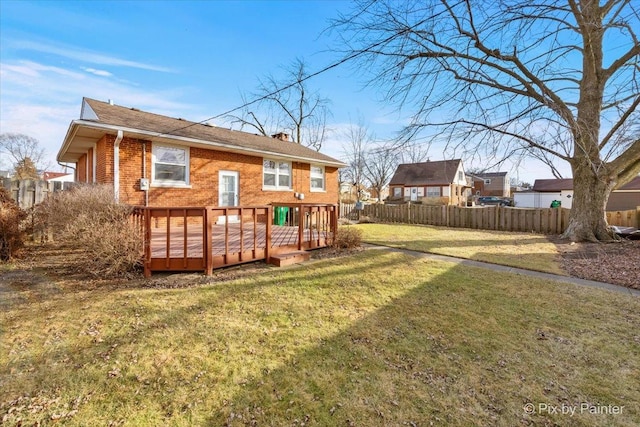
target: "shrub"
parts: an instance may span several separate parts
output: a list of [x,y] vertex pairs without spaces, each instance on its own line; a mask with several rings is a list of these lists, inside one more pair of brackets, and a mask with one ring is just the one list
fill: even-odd
[[0,260],[6,261],[14,257],[19,250],[24,244],[24,234],[21,228],[21,224],[27,216],[26,211],[22,210],[11,197],[11,193],[5,187],[0,187]]
[[333,247],[339,249],[354,249],[361,246],[362,242],[362,231],[356,228],[348,226],[339,226],[335,235],[333,243]]
[[83,250],[86,255],[86,261],[82,265],[82,270],[95,276],[108,277],[124,276],[136,270],[141,266],[143,245],[141,231],[131,221],[131,207],[114,201],[114,195],[111,187],[102,185],[77,186],[70,190],[57,193],[39,206],[40,220],[45,222],[52,232],[55,238]]

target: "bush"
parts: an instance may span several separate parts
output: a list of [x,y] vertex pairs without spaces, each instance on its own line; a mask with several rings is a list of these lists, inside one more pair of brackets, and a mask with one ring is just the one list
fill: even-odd
[[335,235],[333,243],[333,247],[339,249],[354,249],[360,247],[362,243],[362,231],[356,228],[348,226],[339,226]]
[[55,239],[64,241],[73,247],[84,250],[86,254],[86,262],[82,263],[82,270],[95,276],[106,277],[125,276],[138,269],[142,264],[142,256],[143,246],[141,230],[132,224],[131,217],[132,207],[114,202],[114,195],[111,187],[102,185],[77,186],[70,190],[57,193],[39,206],[38,211],[41,221],[45,222],[52,232]]
[[5,187],[0,187],[0,260],[6,261],[14,257],[19,250],[24,244],[24,234],[21,225],[23,221],[27,216],[26,211],[22,210],[11,197],[11,193]]

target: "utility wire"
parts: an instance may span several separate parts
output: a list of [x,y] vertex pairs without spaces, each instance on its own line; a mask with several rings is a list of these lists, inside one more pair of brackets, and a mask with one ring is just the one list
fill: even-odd
[[296,81],[265,95],[245,103],[242,105],[205,119],[198,122],[194,122],[185,126],[173,129],[169,131],[159,133],[155,136],[171,135],[175,132],[189,128],[198,124],[203,124],[208,121],[216,119],[251,105],[269,98],[298,84],[317,76],[341,65],[359,56],[369,52],[373,49],[390,41],[396,37],[401,36],[414,28],[412,27],[402,32],[396,33],[383,40],[376,43],[364,49],[350,55],[323,68]]

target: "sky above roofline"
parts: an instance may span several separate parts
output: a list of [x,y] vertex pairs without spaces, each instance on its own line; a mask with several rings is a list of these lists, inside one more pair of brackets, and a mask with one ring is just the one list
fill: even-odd
[[[312,73],[340,59],[340,54],[332,50],[335,40],[327,30],[331,19],[349,11],[350,3],[343,1],[295,1],[133,2],[40,2],[1,0],[0,8],[0,133],[24,133],[38,139],[47,152],[53,170],[59,170],[54,160],[71,121],[79,118],[83,96],[155,113],[199,121],[241,105],[244,97],[256,91],[259,79],[269,75],[279,76],[297,59],[303,59]],[[321,152],[344,160],[345,133],[350,124],[361,120],[379,140],[392,139],[408,121],[406,116],[381,102],[381,95],[375,88],[367,87],[356,69],[346,64],[309,80],[309,87],[331,101],[330,135]],[[552,177],[548,169],[536,162],[529,162],[514,171],[509,164],[497,171],[506,171],[524,181]],[[441,147],[430,147],[430,160],[446,159]],[[483,166],[465,163],[466,168]],[[5,161],[0,169],[9,168]]]

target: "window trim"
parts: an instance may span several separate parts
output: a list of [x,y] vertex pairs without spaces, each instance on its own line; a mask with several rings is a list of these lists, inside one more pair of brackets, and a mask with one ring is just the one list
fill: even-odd
[[[262,163],[262,189],[270,191],[292,191],[293,177],[293,173],[292,162],[284,160],[264,157]],[[265,174],[265,161],[272,161],[276,163],[275,176],[274,186],[266,185],[264,180]],[[279,185],[279,179],[281,175],[279,172],[279,163],[284,163],[288,164],[289,168],[289,183],[288,187],[286,187]]]
[[[323,165],[315,164],[311,164],[310,167],[309,183],[310,185],[310,192],[326,192],[326,171],[324,166]],[[314,166],[315,167],[320,168],[322,172],[321,171],[322,177],[321,175],[322,181],[322,188],[315,188],[312,186],[313,178],[319,178],[318,175],[314,176],[313,171]]]
[[[168,187],[191,188],[190,181],[190,147],[160,143],[153,143],[151,150],[151,186],[156,187]],[[179,149],[185,151],[185,179],[181,181],[156,179],[155,175],[157,163],[164,164],[171,164],[173,163],[158,162],[156,159],[156,149],[159,148],[166,148]],[[175,165],[179,165],[177,162]]]

